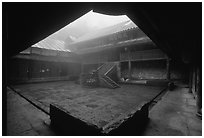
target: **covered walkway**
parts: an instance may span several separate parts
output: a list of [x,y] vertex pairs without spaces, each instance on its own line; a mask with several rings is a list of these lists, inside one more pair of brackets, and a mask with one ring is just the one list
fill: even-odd
[[188,88],[183,87],[179,86],[173,91],[167,91],[167,92],[162,98],[152,109],[149,116],[150,120],[149,124],[144,132],[144,135],[149,136],[157,136],[155,135],[162,136],[201,136],[202,134],[202,120],[199,119],[196,115],[196,101],[193,97],[193,94],[188,92]]

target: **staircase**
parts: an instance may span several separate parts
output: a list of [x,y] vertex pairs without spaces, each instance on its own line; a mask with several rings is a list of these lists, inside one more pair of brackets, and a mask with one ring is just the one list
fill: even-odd
[[109,76],[107,76],[111,73],[115,73],[117,72],[112,72],[114,68],[116,65],[114,62],[107,62],[109,63],[105,63],[97,69],[98,74],[100,82],[100,85],[105,87],[112,88],[116,88],[121,87]]
[[106,82],[105,83],[105,86],[109,88],[119,88],[120,86],[114,81],[107,76],[103,75],[104,76],[100,76],[102,77],[102,81]]
[[115,63],[111,62],[107,62],[109,63],[104,63],[98,70],[98,74],[101,75],[107,74],[111,68],[115,66]]
[[101,86],[110,88],[115,89],[113,88],[117,88],[121,87],[113,80],[116,80],[116,77],[113,75],[116,75],[117,71],[116,70],[116,63],[112,62],[107,62],[109,63],[105,63],[99,67],[91,73],[85,74],[81,74],[81,75],[80,79],[81,78],[80,82],[82,85],[89,86],[96,86],[100,85]]

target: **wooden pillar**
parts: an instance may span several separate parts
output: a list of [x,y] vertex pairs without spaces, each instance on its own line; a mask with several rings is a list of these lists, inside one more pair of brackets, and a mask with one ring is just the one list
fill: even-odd
[[131,76],[131,61],[129,59],[128,64],[128,77],[130,80]]
[[193,72],[192,81],[192,92],[194,96],[195,98],[196,96],[196,92],[197,78],[197,74],[196,67],[194,64],[193,68]]
[[167,58],[166,63],[167,76],[167,80],[170,80],[170,60],[171,59]]
[[130,54],[130,50],[128,48],[128,77],[130,80],[131,76],[131,65]]
[[196,101],[197,111],[197,115],[202,116],[202,110],[201,112],[202,108],[202,91],[201,84],[202,86],[201,79],[202,81],[201,74],[201,68],[200,65],[197,69],[197,74],[196,72],[197,80],[196,85],[197,83],[196,90]]
[[[29,80],[32,79],[33,67],[33,60],[29,60],[28,69],[28,78]],[[32,47],[30,47],[30,54],[32,57]]]

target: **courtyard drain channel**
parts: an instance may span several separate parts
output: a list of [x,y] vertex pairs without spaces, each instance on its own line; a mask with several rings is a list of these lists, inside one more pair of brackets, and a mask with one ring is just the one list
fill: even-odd
[[39,106],[37,105],[29,99],[24,96],[19,92],[15,90],[15,89],[10,86],[7,87],[10,88],[10,89],[21,97],[25,99],[27,101],[38,109],[45,113],[45,114],[49,115],[51,114]]

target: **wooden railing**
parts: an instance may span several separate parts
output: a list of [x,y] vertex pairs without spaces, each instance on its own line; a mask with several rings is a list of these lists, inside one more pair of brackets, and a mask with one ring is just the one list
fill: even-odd
[[120,61],[135,60],[141,60],[156,59],[165,59],[166,57],[166,56],[161,50],[157,49],[152,49],[154,50],[137,51],[128,53],[129,52],[121,53],[120,56]]
[[115,64],[113,63],[105,63],[99,67],[95,70],[93,71],[95,72],[89,73],[81,74],[80,80],[82,85],[89,86],[99,86],[99,85],[110,88],[116,88],[120,87],[119,85],[108,76],[107,75],[112,72],[113,68],[114,70]]
[[107,73],[109,70],[110,72],[110,69],[115,65],[112,63],[104,63],[106,64],[102,66],[99,71],[98,70],[99,75],[103,75]]
[[120,87],[118,84],[107,76],[104,75],[102,76],[105,81],[113,88],[117,88]]

